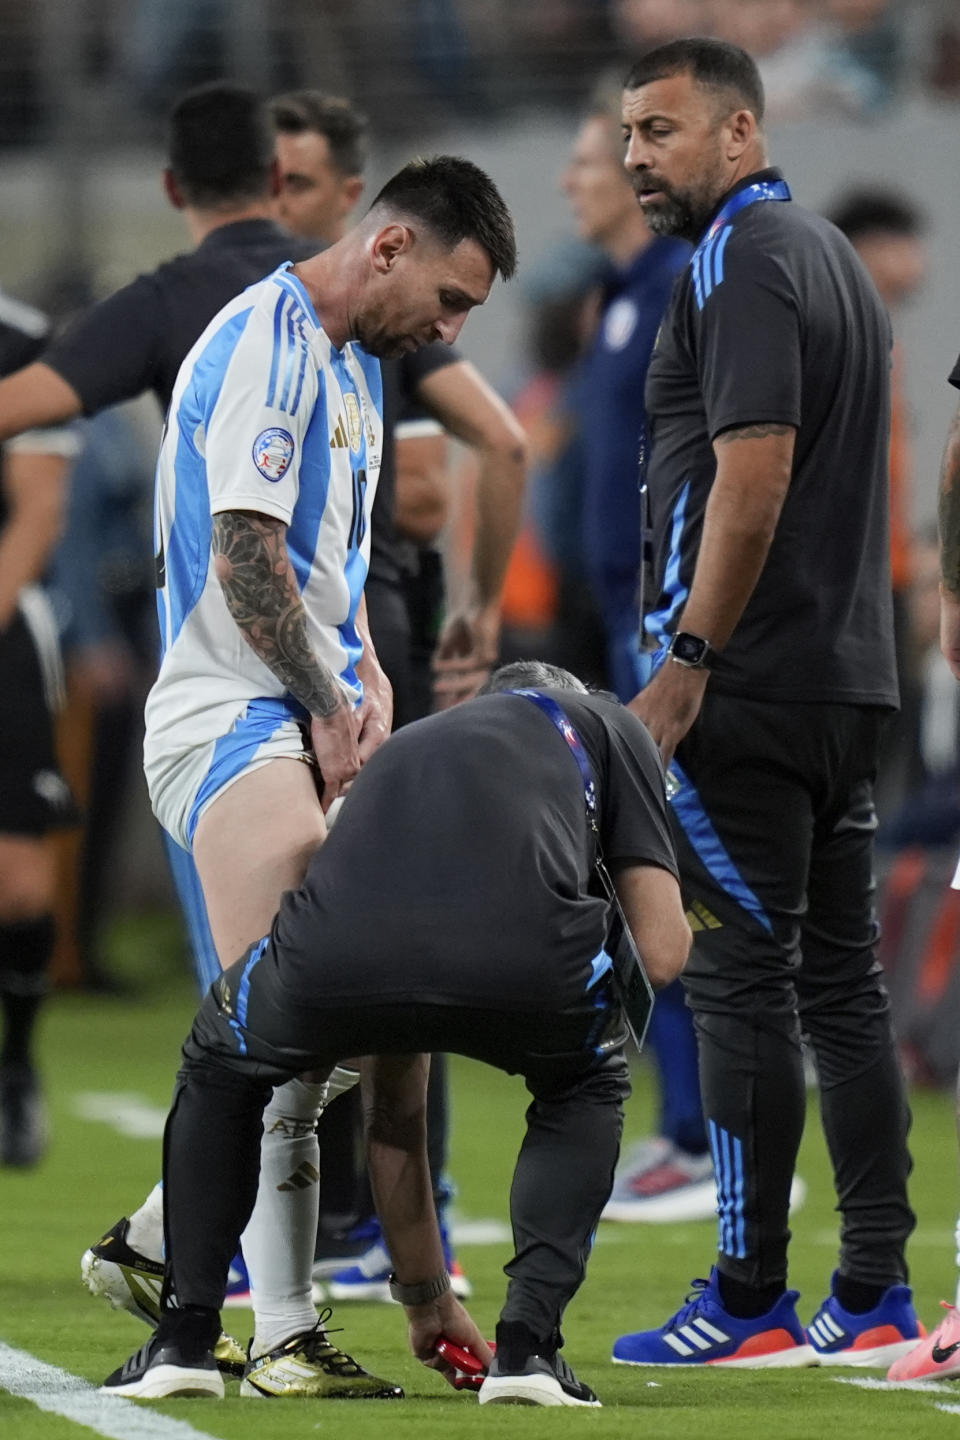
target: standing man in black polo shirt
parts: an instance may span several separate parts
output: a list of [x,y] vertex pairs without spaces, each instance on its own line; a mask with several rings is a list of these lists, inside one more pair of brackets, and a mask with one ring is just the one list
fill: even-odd
[[[767,168],[761,83],[752,58],[732,45],[693,38],[655,49],[629,72],[624,97],[625,162],[652,230],[689,238],[697,247],[668,311],[650,368],[647,391],[652,446],[649,479],[658,590],[645,618],[653,676],[631,707],[645,721],[672,771],[672,811],[687,903],[702,922],[685,981],[697,1022],[703,1099],[717,1174],[720,1254],[710,1278],[663,1328],[619,1338],[613,1358],[633,1364],[890,1364],[919,1334],[903,1254],[914,1220],[906,1195],[908,1114],[875,947],[878,931],[872,900],[873,781],[884,715],[897,706],[886,506],[891,326],[875,289],[847,241],[826,220],[795,205],[780,173]],[[840,1259],[830,1292],[805,1334],[786,1286],[789,1190],[805,1118],[801,1032],[812,1041],[842,1223]]]

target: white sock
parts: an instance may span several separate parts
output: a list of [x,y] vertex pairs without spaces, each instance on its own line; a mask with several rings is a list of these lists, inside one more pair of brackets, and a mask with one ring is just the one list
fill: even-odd
[[162,1182],[158,1182],[138,1209],[130,1215],[127,1241],[130,1246],[150,1260],[161,1261],[164,1257],[163,1213],[163,1191]]
[[352,1089],[360,1081],[359,1071],[338,1064],[331,1073],[327,1082],[327,1093],[325,1106],[331,1104],[336,1098]]
[[[958,1218],[955,1229],[956,1263],[960,1272],[960,1216]],[[958,1274],[957,1285],[955,1300],[955,1306],[960,1310],[960,1274]]]
[[324,1106],[326,1086],[296,1079],[276,1088],[264,1112],[260,1182],[255,1207],[240,1242],[250,1278],[255,1320],[253,1356],[259,1355],[316,1324],[317,1313],[312,1300],[312,1268],[318,1221],[319,1149],[315,1126]]

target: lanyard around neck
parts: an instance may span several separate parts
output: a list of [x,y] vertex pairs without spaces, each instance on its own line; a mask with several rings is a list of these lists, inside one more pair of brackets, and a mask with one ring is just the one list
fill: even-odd
[[755,182],[734,193],[724,204],[712,222],[697,248],[697,252],[742,210],[751,205],[771,201],[790,201],[792,196],[789,186],[783,179],[772,181],[761,181]]
[[591,830],[598,836],[596,787],[590,761],[579,735],[561,706],[551,697],[532,689],[518,689],[510,692],[528,699],[544,712],[555,726],[567,744],[579,768],[584,788],[584,795],[588,824]]

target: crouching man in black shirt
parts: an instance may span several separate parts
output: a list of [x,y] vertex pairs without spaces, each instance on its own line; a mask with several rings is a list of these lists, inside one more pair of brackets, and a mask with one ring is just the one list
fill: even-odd
[[[341,815],[298,890],[286,893],[271,932],[222,975],[207,994],[187,1043],[163,1146],[167,1267],[161,1324],[146,1346],[105,1382],[111,1392],[145,1398],[224,1390],[213,1356],[229,1263],[256,1197],[262,1111],[273,1085],[355,1054],[371,1056],[365,1081],[369,1161],[374,1193],[394,1266],[393,1295],[405,1306],[414,1354],[452,1379],[454,1370],[434,1350],[441,1335],[491,1359],[476,1326],[450,1291],[432,1199],[425,1147],[426,1051],[452,1051],[524,1076],[533,1098],[510,1196],[515,1246],[493,1364],[479,1400],[576,1405],[599,1404],[561,1358],[560,1318],[583,1277],[592,1235],[611,1188],[629,1082],[623,1047],[625,1032],[605,946],[610,916],[594,877],[597,839],[653,985],[667,984],[682,970],[691,940],[681,901],[659,757],[644,725],[610,698],[588,694],[569,673],[535,663],[501,669],[487,684],[491,693],[546,685],[548,714],[526,694],[493,693],[405,728],[374,756],[355,781]],[[588,820],[584,781],[572,748],[579,736],[595,786],[596,837]],[[564,716],[576,734],[560,733]]]

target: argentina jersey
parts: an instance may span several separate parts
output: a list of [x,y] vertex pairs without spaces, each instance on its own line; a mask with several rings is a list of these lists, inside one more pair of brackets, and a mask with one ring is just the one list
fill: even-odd
[[161,666],[146,705],[145,769],[154,810],[164,827],[188,848],[203,806],[242,772],[276,755],[304,751],[300,725],[307,715],[249,644],[229,612],[214,566],[211,546],[214,514],[233,511],[255,512],[285,523],[287,547],[305,609],[311,647],[356,704],[363,696],[356,666],[363,650],[356,619],[369,563],[371,514],[384,442],[379,362],[351,342],[336,351],[323,330],[304,287],[285,265],[235,298],[217,314],[186,358],[174,389],[157,467],[155,521]]

